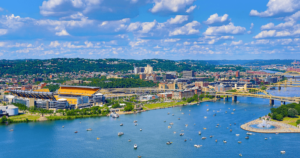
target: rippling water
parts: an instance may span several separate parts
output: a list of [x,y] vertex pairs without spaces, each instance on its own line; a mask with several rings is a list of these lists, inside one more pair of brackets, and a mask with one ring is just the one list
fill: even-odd
[[[49,158],[64,157],[68,158],[97,157],[136,157],[140,155],[144,158],[165,157],[163,158],[186,157],[239,157],[239,152],[245,157],[287,157],[299,157],[300,134],[265,134],[255,133],[247,140],[245,139],[247,131],[241,130],[240,125],[249,121],[253,120],[270,112],[269,100],[243,97],[238,97],[239,103],[223,102],[224,101],[202,103],[198,105],[179,107],[149,111],[143,113],[131,115],[122,115],[117,120],[109,117],[93,118],[37,123],[28,123],[12,124],[8,126],[0,126],[0,133],[1,137],[0,141],[1,157],[11,157],[15,158],[24,157],[38,157]],[[174,122],[173,128],[168,129],[169,122]],[[138,120],[138,126],[134,126],[133,120]],[[124,132],[123,136],[117,136],[117,132]],[[202,145],[202,148],[195,148],[194,144]],[[281,155],[280,150],[285,150],[287,154]],[[167,140],[174,143],[170,145],[166,145]],[[133,149],[134,144],[138,144],[138,149]],[[92,131],[86,131],[87,128],[92,128]],[[280,105],[280,102],[275,102],[276,106]],[[228,142],[226,144],[222,143],[224,139]],[[201,136],[198,135],[198,131],[202,132]],[[202,141],[201,137],[208,137]],[[184,133],[184,136],[179,136],[180,133]],[[9,129],[15,130],[9,133]],[[270,91],[271,94],[277,91]],[[234,114],[230,113],[235,109]],[[124,126],[119,126],[122,122]],[[78,131],[77,135],[73,131]],[[240,133],[240,137],[235,135]],[[214,138],[209,138],[211,134]],[[96,140],[98,136],[101,140]],[[265,141],[265,137],[270,138]],[[239,145],[238,141],[243,141]],[[291,93],[295,91],[290,89]],[[215,125],[220,124],[218,128]],[[227,115],[224,111],[228,111]],[[170,115],[166,114],[170,111]],[[187,128],[184,124],[188,124]],[[64,124],[65,128],[61,128]],[[127,141],[131,138],[131,142]],[[186,143],[183,139],[187,139]],[[217,138],[218,142],[214,142]]]

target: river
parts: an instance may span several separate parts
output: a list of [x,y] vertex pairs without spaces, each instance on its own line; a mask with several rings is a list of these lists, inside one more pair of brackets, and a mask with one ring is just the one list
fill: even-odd
[[[226,102],[222,100],[217,102],[208,102],[197,105],[156,110],[149,111],[137,114],[127,115],[121,115],[117,120],[110,117],[92,118],[46,122],[26,123],[13,124],[6,126],[0,126],[0,133],[1,137],[0,141],[1,157],[12,158],[30,158],[34,157],[53,158],[61,157],[65,158],[100,157],[111,157],[115,158],[124,157],[136,157],[140,155],[144,158],[157,158],[161,157],[165,158],[202,157],[226,157],[230,158],[235,157],[239,157],[240,152],[245,157],[253,158],[254,157],[287,157],[285,158],[299,157],[300,134],[265,134],[255,133],[247,140],[245,139],[247,131],[241,130],[240,125],[249,121],[253,120],[270,112],[269,100],[256,98],[244,97],[238,97],[238,103]],[[291,95],[298,94],[297,89],[289,88],[284,88],[279,94]],[[169,122],[174,122],[173,128],[168,129]],[[117,136],[118,132],[124,132],[124,136]],[[195,148],[194,144],[203,145],[199,148]],[[174,143],[170,145],[166,145],[167,140]],[[280,150],[285,150],[287,154],[281,154]],[[133,120],[137,120],[138,126],[134,125]],[[138,149],[133,148],[134,143],[138,145]],[[276,89],[269,93],[279,93]],[[275,101],[275,105],[279,107],[280,103]],[[198,131],[202,131],[202,136],[198,135]],[[92,131],[85,130],[92,127]],[[202,141],[201,137],[208,137]],[[180,133],[184,133],[184,136],[179,136]],[[235,109],[234,115],[230,113]],[[220,123],[220,128],[215,126]],[[15,129],[11,133],[9,129]],[[263,139],[266,137],[270,138],[267,140]],[[120,126],[121,122],[125,126]],[[73,131],[78,131],[77,135]],[[235,135],[240,133],[240,137]],[[223,143],[224,139],[228,143]],[[238,141],[243,141],[239,145]],[[170,111],[170,115],[166,114]],[[188,124],[187,128],[184,124]],[[213,138],[209,137],[213,134]],[[131,138],[131,142],[127,141]],[[187,139],[186,143],[183,139]],[[217,138],[218,142],[214,142]]]

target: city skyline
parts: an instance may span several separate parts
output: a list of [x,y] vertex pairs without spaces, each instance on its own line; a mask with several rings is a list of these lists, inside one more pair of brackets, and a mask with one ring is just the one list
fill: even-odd
[[221,1],[213,0],[209,1],[183,0],[68,0],[46,0],[28,1],[13,0],[0,2],[0,59],[44,59],[65,57],[70,58],[88,58],[92,59],[107,58],[139,59],[160,58],[176,60],[185,59],[205,60],[240,59],[299,59],[300,33],[300,2],[295,0],[273,0]]

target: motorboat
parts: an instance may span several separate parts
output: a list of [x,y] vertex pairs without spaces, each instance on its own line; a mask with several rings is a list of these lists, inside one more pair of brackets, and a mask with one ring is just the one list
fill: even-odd
[[137,123],[137,120],[134,120],[133,123]]
[[236,125],[236,123],[233,124]]
[[11,132],[15,130],[11,129],[9,131]]
[[204,116],[205,119],[208,117]]
[[282,153],[280,154],[285,154],[287,152],[283,151],[279,151]]
[[214,141],[217,142],[217,139]]
[[198,134],[201,135],[201,131],[199,131]]
[[206,130],[206,128],[202,128],[205,130]]
[[182,114],[184,114],[183,112]]
[[210,139],[211,138],[214,136],[210,135]]
[[101,138],[97,137],[97,141],[98,140]]
[[249,139],[249,136],[246,136],[245,139]]
[[136,126],[139,124],[135,123],[135,127]]
[[185,138],[184,142],[188,141],[186,140]]
[[236,136],[239,136],[241,134],[236,134]]
[[186,128],[188,125],[189,124],[185,124]]
[[180,133],[180,136],[183,136],[184,134],[185,133]]
[[177,119],[180,120],[180,118]]
[[206,110],[209,111],[209,109]]
[[171,128],[171,126],[168,126],[168,128]]
[[90,128],[88,128],[87,131],[92,131],[92,129]]
[[120,116],[116,113],[112,113],[110,116],[113,118],[118,118]]
[[130,138],[128,141],[129,142],[131,142]]
[[219,124],[216,125],[219,126]]
[[171,125],[175,124],[171,122],[172,123],[168,123]]
[[243,142],[239,141],[237,142],[240,144]]
[[231,127],[231,124],[230,125]]
[[142,158],[142,156],[138,155],[138,158]]
[[232,110],[235,111],[235,109]]
[[121,136],[125,134],[123,132],[119,132],[118,135],[119,136]]
[[202,140],[205,140],[206,138],[207,137],[202,137]]
[[139,130],[142,131],[142,129]]
[[175,134],[176,134],[176,131],[172,132]]
[[218,126],[217,126],[215,127],[220,127]]
[[166,121],[167,120],[163,121],[166,122]]
[[168,115],[170,114],[169,112]]
[[225,140],[223,140],[223,143],[227,143],[227,141]]
[[174,116],[174,114],[171,115]]
[[240,156],[242,156],[241,152],[239,155]]
[[134,144],[134,149],[137,149],[138,145],[137,147],[137,144]]
[[61,127],[64,128],[64,126]]
[[227,113],[227,111],[224,112]]
[[194,147],[199,148],[203,145],[196,145],[195,143]]
[[78,131],[73,132],[76,133],[78,133]]
[[267,138],[266,136],[265,140],[269,139]]
[[216,114],[212,115],[215,116],[216,116]]
[[169,141],[165,144],[169,145],[173,143],[172,142]]
[[230,113],[233,114],[234,114],[234,112]]
[[249,132],[245,133],[248,135],[252,135],[253,134]]
[[123,123],[121,123],[120,126],[123,126]]
[[232,129],[230,129],[230,132],[232,132]]

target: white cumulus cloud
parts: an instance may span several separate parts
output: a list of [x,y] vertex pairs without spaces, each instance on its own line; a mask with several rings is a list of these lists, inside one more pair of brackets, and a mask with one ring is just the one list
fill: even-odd
[[162,12],[178,12],[184,10],[189,6],[192,5],[195,0],[154,0],[154,6],[149,10],[153,13]]
[[194,6],[190,6],[186,11],[188,13],[194,12],[193,11],[197,6],[195,4]]
[[228,14],[224,14],[223,16],[218,16],[218,14],[216,13],[212,15],[204,22],[204,23],[208,25],[210,25],[218,23],[218,24],[230,21],[230,19],[228,19]]
[[234,26],[234,24],[233,23],[229,23],[228,25],[218,26],[206,28],[208,29],[202,34],[207,35],[213,35],[230,34],[241,34],[245,32],[247,28],[239,26]]
[[170,20],[167,21],[171,24],[180,24],[188,20],[188,15],[176,15],[175,18],[171,18]]
[[55,34],[58,36],[68,36],[70,34],[65,30],[60,31],[62,32],[56,32]]
[[198,31],[200,30],[196,29],[200,27],[200,23],[196,21],[195,21],[188,23],[181,27],[177,28],[173,31],[172,30],[169,34],[169,36],[182,35],[186,35],[197,34],[200,32]]

